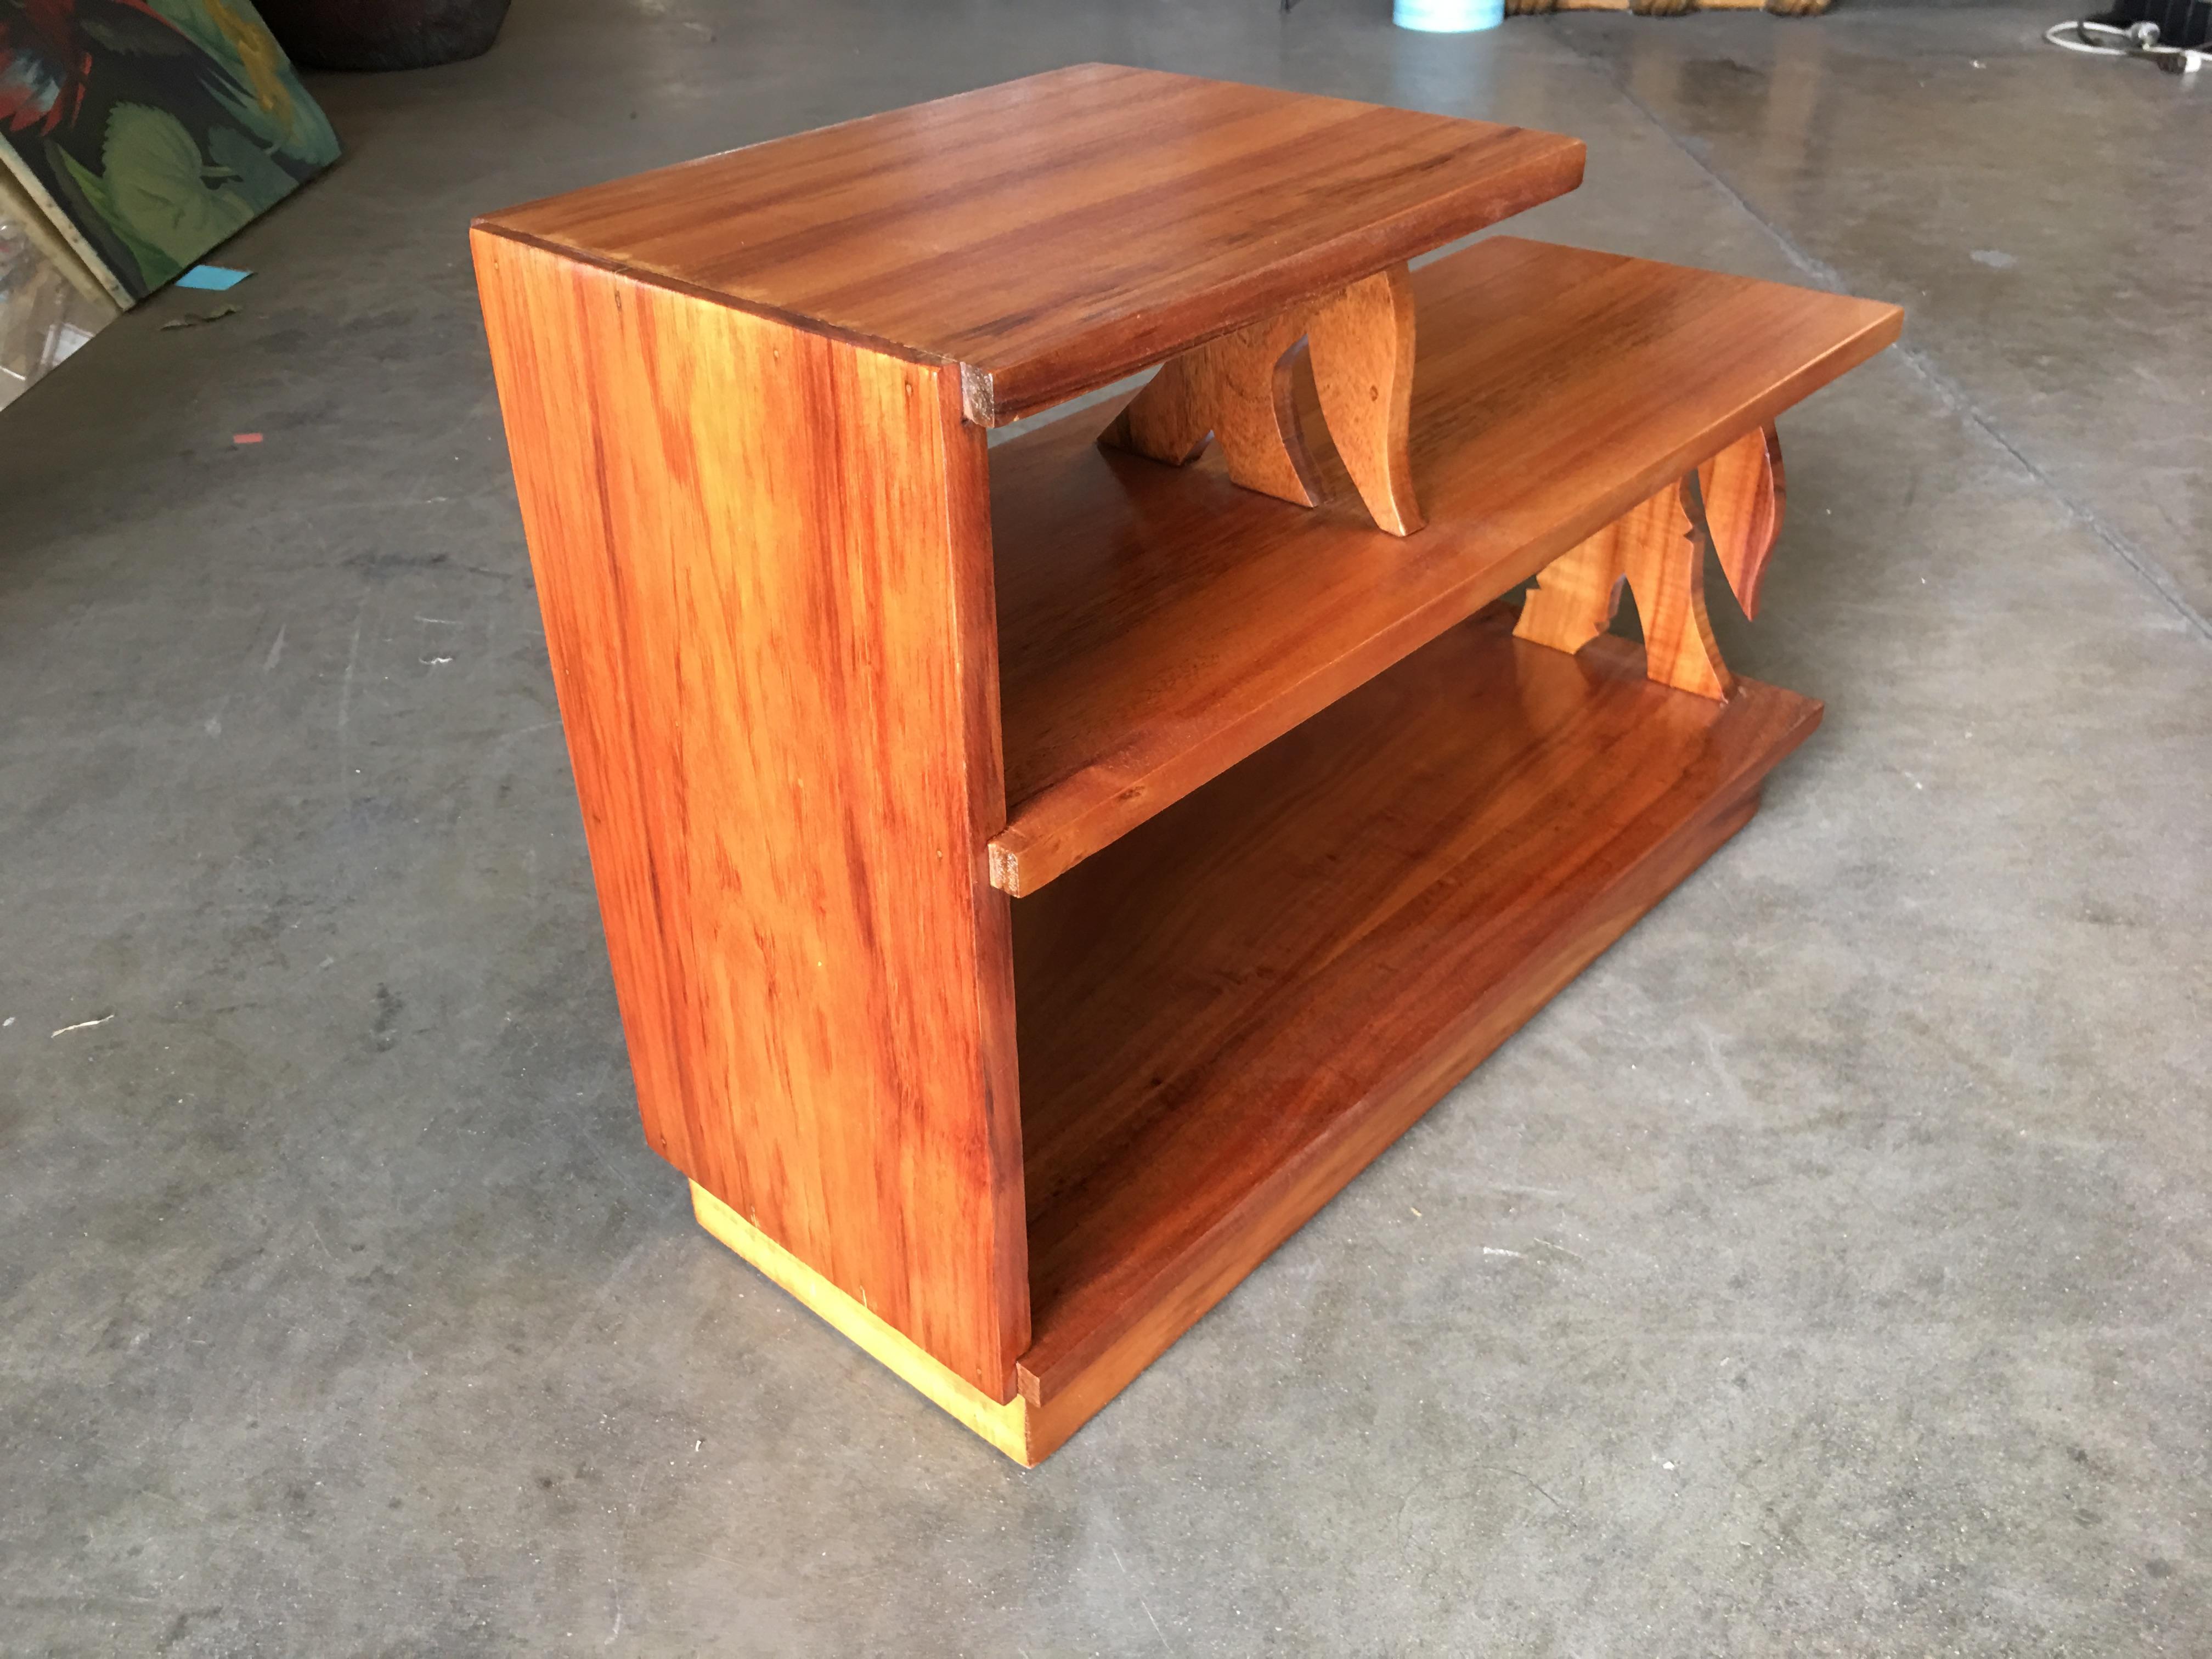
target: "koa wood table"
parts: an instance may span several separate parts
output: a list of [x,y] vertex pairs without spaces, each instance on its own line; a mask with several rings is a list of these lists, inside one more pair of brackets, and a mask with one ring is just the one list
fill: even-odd
[[[1818,723],[1819,703],[1729,674],[1706,623],[1709,562],[1749,611],[1782,514],[1777,414],[1897,337],[1893,307],[1571,248],[1496,237],[1410,270],[1407,261],[1578,184],[1582,145],[1544,133],[1095,64],[1062,70],[574,192],[479,220],[473,245],[502,407],[647,1138],[690,1179],[702,1225],[969,1426],[1025,1464],[1046,1456],[1756,809],[1762,777]],[[986,432],[1158,364],[1141,391],[988,446]],[[1634,592],[1644,647],[1608,630],[1622,589]]]

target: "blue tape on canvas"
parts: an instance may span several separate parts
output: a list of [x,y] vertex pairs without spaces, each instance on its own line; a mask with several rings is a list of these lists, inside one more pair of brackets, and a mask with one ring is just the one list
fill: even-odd
[[177,278],[175,286],[183,289],[222,291],[234,287],[251,276],[251,271],[204,264],[193,267]]

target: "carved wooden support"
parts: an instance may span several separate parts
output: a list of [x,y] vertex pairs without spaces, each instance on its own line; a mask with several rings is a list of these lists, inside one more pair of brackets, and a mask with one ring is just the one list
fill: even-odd
[[1407,271],[1402,264],[1353,284],[1315,314],[1308,329],[1309,348],[1324,420],[1364,505],[1379,528],[1402,538],[1425,524],[1413,491],[1409,458],[1410,405],[1414,363],[1414,306]]
[[1516,637],[1572,653],[1609,628],[1617,611],[1623,583],[1634,592],[1645,635],[1648,676],[1654,680],[1710,698],[1725,699],[1733,684],[1711,636],[1703,592],[1704,556],[1709,539],[1699,513],[1692,511],[1694,484],[1687,478],[1668,485],[1547,566],[1525,602]]
[[1220,441],[1231,480],[1244,487],[1309,507],[1320,501],[1313,464],[1300,432],[1291,388],[1295,349],[1302,337],[1308,343],[1324,420],[1354,484],[1377,526],[1401,537],[1423,527],[1409,473],[1409,422],[1414,346],[1413,304],[1407,270],[1401,264],[1194,348],[1168,362],[1101,435],[1100,442],[1176,465],[1187,465],[1201,453],[1210,435]]
[[1187,465],[1202,453],[1209,437],[1218,438],[1231,478],[1243,487],[1310,507],[1319,501],[1311,461],[1299,435],[1291,391],[1292,348],[1305,333],[1310,310],[1300,307],[1216,338],[1168,361],[1101,435],[1100,442],[1175,465]]
[[1741,438],[1690,474],[1667,486],[1546,567],[1524,604],[1516,637],[1572,653],[1611,626],[1624,585],[1634,593],[1645,637],[1648,677],[1671,687],[1717,700],[1727,698],[1734,684],[1714,641],[1704,596],[1705,554],[1711,546],[1747,616],[1755,614],[1759,586],[1779,525],[1784,497],[1778,441],[1771,425]]
[[1779,530],[1784,506],[1784,478],[1778,434],[1771,422],[1744,436],[1698,468],[1698,485],[1706,520],[1717,554],[1745,616],[1755,619],[1766,562]]

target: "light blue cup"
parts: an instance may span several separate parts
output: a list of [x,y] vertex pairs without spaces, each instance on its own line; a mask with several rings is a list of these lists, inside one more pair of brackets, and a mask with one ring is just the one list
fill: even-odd
[[1498,27],[1504,17],[1504,0],[1395,0],[1394,21],[1402,28],[1432,33],[1460,33]]

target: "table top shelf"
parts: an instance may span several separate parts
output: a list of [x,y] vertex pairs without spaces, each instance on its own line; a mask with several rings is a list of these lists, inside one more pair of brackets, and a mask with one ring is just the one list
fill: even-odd
[[1416,270],[1418,353],[1412,422],[1413,466],[1429,528],[1404,540],[1374,529],[1335,459],[1304,377],[1306,433],[1328,486],[1323,506],[1305,510],[1234,486],[1211,453],[1185,469],[1099,449],[1092,440],[1112,411],[1097,409],[1052,422],[993,450],[992,483],[1008,825],[992,842],[994,881],[1016,896],[1032,892],[1526,580],[1659,486],[1896,339],[1902,313],[1887,304],[1500,236]]
[[969,419],[1000,425],[1133,372],[1206,338],[1475,231],[1579,185],[1583,144],[1553,133],[1096,63],[1071,67],[610,182],[486,216],[478,227],[909,358],[960,365]]

